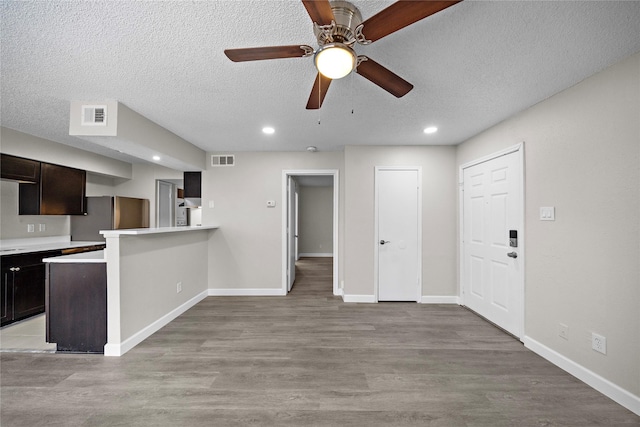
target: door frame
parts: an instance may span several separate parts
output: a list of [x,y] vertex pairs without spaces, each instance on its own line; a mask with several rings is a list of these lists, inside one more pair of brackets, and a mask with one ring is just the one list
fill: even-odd
[[522,341],[525,335],[525,270],[526,272],[525,233],[526,226],[525,219],[525,175],[524,142],[515,145],[460,165],[459,172],[458,186],[459,202],[459,240],[458,244],[459,280],[458,286],[459,298],[459,304],[465,306],[463,287],[465,282],[466,276],[464,266],[464,237],[464,170],[482,163],[510,154],[516,153],[518,162],[520,166],[520,187],[519,189],[521,196],[520,216],[519,223],[521,227],[518,237],[518,254],[521,266],[518,285],[520,297],[519,299],[521,316],[518,321],[520,334],[518,338]]
[[302,176],[333,176],[333,182],[333,270],[332,274],[333,290],[333,295],[342,295],[342,291],[339,287],[339,279],[338,275],[339,269],[339,242],[338,238],[339,234],[339,170],[335,169],[320,169],[316,170],[311,169],[307,170],[282,170],[282,199],[284,205],[282,211],[282,278],[282,295],[288,294],[288,281],[289,263],[287,251],[288,238],[287,227],[287,219],[289,207],[288,181],[289,177]]
[[422,220],[423,216],[422,195],[422,166],[375,166],[374,179],[374,285],[374,302],[378,304],[379,292],[379,236],[378,189],[378,181],[377,177],[379,171],[417,171],[419,188],[418,195],[418,222],[417,227],[418,241],[417,245],[418,269],[417,273],[418,277],[417,302],[421,304],[422,300]]
[[[287,200],[285,206],[287,213],[287,258],[287,292],[291,291],[295,278],[295,262],[298,258],[297,246],[298,222],[298,185],[297,181],[293,176],[289,176],[287,180]],[[291,263],[292,258],[294,261],[293,266]],[[291,250],[293,246],[293,254]]]

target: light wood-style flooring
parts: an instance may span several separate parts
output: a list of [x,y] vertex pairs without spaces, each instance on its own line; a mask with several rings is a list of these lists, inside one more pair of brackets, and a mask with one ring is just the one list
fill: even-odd
[[523,347],[521,343],[459,306],[406,303],[347,304],[332,295],[331,259],[309,259],[299,261],[297,279],[293,291],[286,297],[209,297],[119,359],[94,355],[1,353],[0,423],[3,427],[26,426],[447,426],[639,426],[640,418]]

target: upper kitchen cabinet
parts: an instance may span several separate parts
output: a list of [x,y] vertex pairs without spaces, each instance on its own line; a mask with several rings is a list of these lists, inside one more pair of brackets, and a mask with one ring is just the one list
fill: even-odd
[[197,171],[198,172],[183,172],[183,179],[184,189],[183,194],[185,202],[185,206],[192,207],[201,206],[201,172]]
[[86,211],[85,205],[86,187],[86,171],[47,163],[40,163],[40,182],[36,184],[20,183],[19,188],[19,215],[83,215]]
[[1,159],[0,170],[2,179],[11,180],[28,183],[39,183],[40,179],[40,162],[34,160],[3,154],[1,154],[0,159]]

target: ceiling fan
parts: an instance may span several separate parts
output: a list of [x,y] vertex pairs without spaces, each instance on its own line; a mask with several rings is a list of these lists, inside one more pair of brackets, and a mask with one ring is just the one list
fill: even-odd
[[358,9],[352,4],[346,1],[312,0],[301,0],[314,24],[314,31],[319,47],[316,51],[309,45],[293,45],[250,48],[228,49],[224,51],[227,57],[235,62],[314,56],[314,61],[318,72],[306,109],[320,109],[332,79],[341,78],[354,71],[399,98],[406,94],[412,89],[413,85],[365,55],[356,55],[353,46],[356,42],[365,45],[371,43],[455,4],[463,0],[441,1],[400,0],[364,21]]

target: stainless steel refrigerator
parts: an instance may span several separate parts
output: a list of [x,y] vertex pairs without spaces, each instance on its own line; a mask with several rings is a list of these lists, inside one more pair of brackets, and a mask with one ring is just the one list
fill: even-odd
[[71,232],[71,240],[78,241],[102,241],[106,239],[98,232],[102,230],[124,229],[139,228],[149,228],[149,199],[144,199],[114,196],[100,196],[98,197],[86,197],[87,214],[83,215],[79,215],[71,216],[70,224]]

